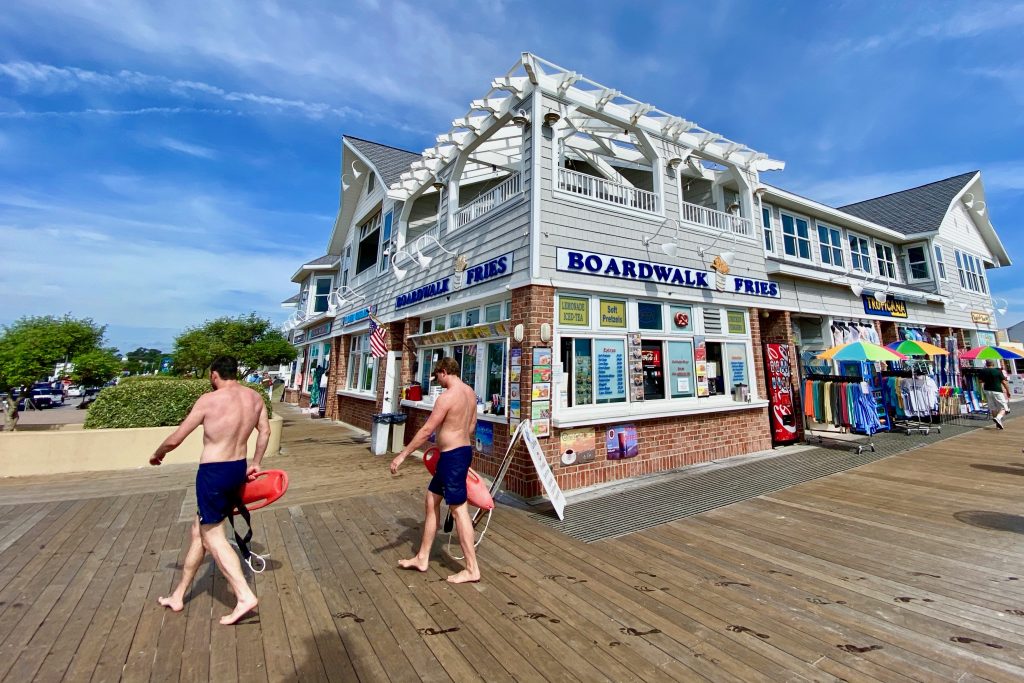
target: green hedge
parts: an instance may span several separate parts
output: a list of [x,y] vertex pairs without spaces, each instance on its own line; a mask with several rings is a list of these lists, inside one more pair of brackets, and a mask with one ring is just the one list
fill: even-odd
[[[176,426],[184,420],[200,396],[212,390],[208,379],[188,379],[149,377],[142,381],[143,376],[123,381],[116,386],[103,389],[89,409],[84,425],[85,429],[156,427],[161,426]],[[267,408],[268,416],[272,414],[272,407],[263,388],[254,384],[244,384],[260,393]]]

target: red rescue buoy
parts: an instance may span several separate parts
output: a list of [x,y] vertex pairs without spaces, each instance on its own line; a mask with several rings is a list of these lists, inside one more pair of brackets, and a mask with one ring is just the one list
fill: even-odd
[[[495,505],[486,483],[475,471],[470,468],[467,475],[466,485],[467,491],[467,499],[470,504],[480,509],[489,511],[494,509]],[[423,462],[425,466],[432,475],[435,473],[440,456],[440,450],[436,447],[431,447],[424,454]]]
[[243,486],[241,495],[242,501],[249,511],[256,510],[266,506],[281,498],[288,489],[288,474],[282,470],[266,470],[259,473],[254,480],[246,482]]

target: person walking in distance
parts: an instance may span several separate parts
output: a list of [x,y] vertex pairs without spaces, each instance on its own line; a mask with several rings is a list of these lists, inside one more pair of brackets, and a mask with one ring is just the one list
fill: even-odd
[[994,422],[999,429],[1004,429],[1002,418],[1009,410],[1008,404],[1009,386],[1005,375],[993,360],[987,360],[985,369],[981,374],[984,388],[986,392],[986,400]]
[[[229,357],[219,357],[210,366],[210,381],[215,391],[202,395],[180,427],[161,444],[150,459],[150,465],[160,465],[167,453],[180,445],[191,432],[201,425],[203,429],[203,449],[196,479],[198,513],[191,530],[191,539],[179,583],[170,596],[158,598],[159,603],[175,612],[182,611],[184,598],[207,552],[211,554],[220,570],[230,584],[237,602],[233,611],[220,619],[220,624],[231,625],[257,606],[258,600],[245,579],[238,555],[228,543],[223,522],[240,500],[240,489],[246,481],[256,478],[270,438],[270,428],[266,407],[259,393],[237,382],[237,361]],[[247,441],[253,430],[259,431],[252,466],[246,466]]]
[[427,442],[431,434],[436,431],[436,442],[441,452],[436,471],[428,486],[424,501],[425,515],[421,542],[417,554],[412,558],[398,561],[401,568],[427,572],[430,552],[440,520],[440,504],[443,497],[454,517],[466,564],[465,569],[446,578],[451,583],[477,582],[481,579],[475,553],[473,525],[468,510],[466,480],[472,458],[471,435],[475,434],[477,397],[471,388],[460,380],[458,363],[453,358],[445,357],[438,361],[431,372],[435,380],[444,390],[435,401],[431,416],[410,442],[391,462],[390,471],[394,475],[408,455]]

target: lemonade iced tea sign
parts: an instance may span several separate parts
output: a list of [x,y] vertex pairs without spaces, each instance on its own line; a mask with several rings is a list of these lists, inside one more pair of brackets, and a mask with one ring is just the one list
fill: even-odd
[[589,308],[590,302],[588,298],[584,297],[569,297],[561,296],[559,299],[559,323],[563,325],[582,326],[589,326]]

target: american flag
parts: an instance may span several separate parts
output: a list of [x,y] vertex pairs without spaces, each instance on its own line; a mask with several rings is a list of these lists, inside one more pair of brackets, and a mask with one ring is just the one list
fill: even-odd
[[387,339],[387,332],[385,328],[377,323],[375,320],[371,319],[369,324],[371,353],[373,357],[378,358],[386,357],[388,344]]

